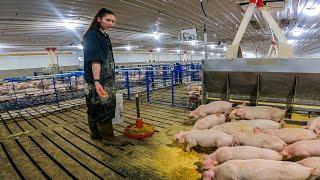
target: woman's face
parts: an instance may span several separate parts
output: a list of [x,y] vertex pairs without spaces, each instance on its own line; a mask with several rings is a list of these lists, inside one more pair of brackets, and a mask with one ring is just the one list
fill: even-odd
[[102,29],[103,30],[105,31],[111,29],[113,26],[115,22],[115,16],[111,14],[108,14],[102,17],[103,18],[98,17],[98,22],[99,22]]

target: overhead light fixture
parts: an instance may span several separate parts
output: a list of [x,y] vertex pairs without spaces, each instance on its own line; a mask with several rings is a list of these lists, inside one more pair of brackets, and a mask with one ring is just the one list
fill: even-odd
[[211,47],[209,48],[214,49],[215,47],[215,45],[213,44],[209,46]]
[[177,49],[176,52],[179,53],[180,53],[180,49]]
[[194,54],[196,52],[192,51],[191,50],[191,54]]
[[215,54],[211,53],[209,54],[212,56]]
[[227,46],[223,47],[223,51],[226,52],[227,51],[227,47],[225,47]]
[[320,5],[314,2],[308,2],[303,11],[306,15],[311,16],[316,16],[320,14]]
[[304,32],[303,28],[299,27],[298,27],[294,28],[294,29],[292,33],[294,36],[299,36],[304,33]]
[[160,35],[157,31],[153,33],[153,36],[155,40],[159,40],[160,39]]
[[196,45],[196,41],[190,41],[190,43],[193,47],[194,46]]
[[132,47],[128,45],[129,46],[124,47],[127,49],[125,50],[131,51]]
[[159,52],[162,50],[159,48],[156,49],[158,53]]
[[14,46],[7,45],[3,44],[0,44],[0,48],[2,49],[9,48],[13,48]]
[[205,51],[202,51],[202,54],[205,55]]
[[78,49],[83,50],[83,45],[80,44],[76,46]]
[[65,27],[71,30],[75,30],[78,26],[78,25],[77,21],[73,20],[65,20],[63,24]]
[[129,51],[135,48],[139,48],[139,46],[135,46],[131,45],[127,44],[129,45],[119,47],[115,47],[112,49],[124,49]]

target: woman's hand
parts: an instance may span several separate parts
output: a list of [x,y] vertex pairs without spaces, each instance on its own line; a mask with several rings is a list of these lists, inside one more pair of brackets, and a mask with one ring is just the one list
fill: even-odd
[[100,97],[106,98],[107,96],[107,95],[101,84],[99,82],[95,82],[95,89],[97,93]]

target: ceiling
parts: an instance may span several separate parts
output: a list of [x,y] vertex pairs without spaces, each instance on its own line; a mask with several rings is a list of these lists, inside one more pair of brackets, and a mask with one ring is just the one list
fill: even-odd
[[[23,51],[39,49],[46,47],[57,47],[67,50],[81,43],[81,37],[98,9],[102,7],[112,10],[116,15],[117,21],[115,27],[109,32],[115,48],[122,47],[127,45],[136,46],[140,50],[154,49],[158,47],[164,50],[171,50],[180,49],[186,51],[203,51],[203,29],[204,19],[199,0],[84,0],[34,0],[26,2],[25,0],[0,0],[0,51]],[[284,8],[273,8],[272,14],[281,25],[287,37],[294,46],[294,52],[299,55],[310,54],[320,50],[320,14],[313,17],[309,16],[305,13],[312,7],[320,6],[320,0],[278,0],[280,4],[284,4]],[[205,0],[204,5],[207,15],[208,40],[210,44],[221,44],[213,49],[209,48],[211,52],[223,52],[224,44],[231,44],[243,17],[244,12],[241,7],[249,1],[243,0]],[[243,38],[242,45],[244,50],[266,54],[270,44],[270,30],[257,10]],[[178,38],[182,29],[193,28],[197,28],[199,42],[194,45],[187,43],[180,42]],[[161,34],[160,40],[156,40],[148,35],[156,31]],[[294,36],[292,32],[299,28],[304,32],[299,36]],[[66,27],[65,21],[75,26],[73,30]],[[258,30],[253,26],[258,24]]]

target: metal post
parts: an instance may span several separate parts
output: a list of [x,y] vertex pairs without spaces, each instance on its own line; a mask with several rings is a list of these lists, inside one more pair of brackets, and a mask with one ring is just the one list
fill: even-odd
[[147,100],[148,104],[150,101],[150,96],[149,81],[149,73],[147,69],[146,74],[146,86]]
[[140,111],[139,98],[139,94],[136,94],[136,98],[135,96],[136,102],[136,106],[137,114],[137,118],[140,118]]
[[56,87],[55,78],[54,77],[52,78],[55,92],[56,100],[57,103],[59,108],[60,108],[59,101],[58,93]]
[[75,97],[74,96],[72,88],[71,77],[72,76],[68,76],[69,81],[68,85],[69,83],[69,91],[71,91],[71,98]]
[[151,75],[152,89],[153,91],[155,87],[155,81],[154,76],[155,72],[154,74],[154,69],[152,65],[150,69],[151,70],[150,75]]
[[45,98],[44,97],[45,102],[47,102],[46,99],[47,96],[45,96],[44,86],[43,81],[43,79],[41,79],[41,84],[43,95]]
[[126,80],[125,83],[127,90],[127,95],[129,101],[130,99],[130,91],[129,76],[129,72],[127,71],[125,71],[125,76]]
[[139,79],[139,85],[141,85],[141,70],[138,71]]
[[188,79],[189,71],[189,64],[186,63],[186,72],[187,82],[189,82],[189,77]]
[[15,99],[16,105],[19,106],[19,103],[15,89],[15,86],[12,80],[12,86]]
[[173,75],[174,75],[173,71],[171,71],[171,104],[173,107],[175,103],[174,102],[174,79]]
[[166,86],[167,70],[167,66],[164,65],[163,68],[163,85]]

